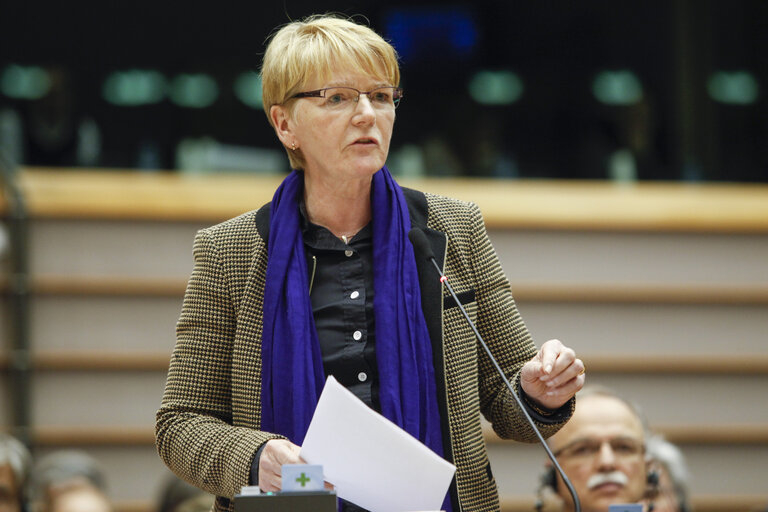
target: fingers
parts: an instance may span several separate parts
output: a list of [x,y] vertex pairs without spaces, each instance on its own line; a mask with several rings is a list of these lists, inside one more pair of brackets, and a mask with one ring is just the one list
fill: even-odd
[[552,399],[564,398],[563,403],[578,392],[583,386],[586,378],[585,374],[577,374],[576,376],[561,383],[551,386],[547,383],[548,387],[545,396]]
[[581,359],[576,358],[574,351],[566,347],[556,360],[553,369],[550,374],[541,379],[545,381],[547,387],[554,390],[560,387],[578,377],[584,377],[585,365]]
[[537,403],[551,410],[558,409],[571,399],[584,386],[585,380],[585,375],[581,374],[555,387],[542,386],[543,389],[530,387],[527,390],[524,384],[522,389]]
[[259,480],[258,484],[262,491],[269,492],[275,492],[281,490],[282,486],[281,473],[282,466],[285,464],[299,464],[303,462],[299,455],[301,448],[287,440],[271,440],[266,443],[259,460]]
[[553,339],[554,340],[549,340],[543,344],[539,352],[539,357],[542,366],[542,370],[545,375],[551,374],[555,367],[561,353],[565,347],[559,340]]
[[555,338],[544,343],[540,349],[537,358],[540,359],[544,375],[554,376],[560,373],[574,362],[576,358],[574,350],[562,344],[563,343]]
[[542,405],[551,409],[556,409],[564,404],[582,388],[585,382],[585,366],[582,360],[578,359],[574,351],[555,339],[547,341],[543,344],[535,357],[524,365],[521,371],[521,384],[523,389],[530,398]]

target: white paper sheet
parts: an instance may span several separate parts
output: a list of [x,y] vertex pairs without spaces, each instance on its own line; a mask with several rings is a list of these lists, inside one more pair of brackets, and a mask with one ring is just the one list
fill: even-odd
[[335,485],[338,496],[373,512],[402,512],[440,509],[456,468],[396,425],[368,407],[333,378],[328,377],[301,449],[301,456],[308,464],[322,464],[326,481]]

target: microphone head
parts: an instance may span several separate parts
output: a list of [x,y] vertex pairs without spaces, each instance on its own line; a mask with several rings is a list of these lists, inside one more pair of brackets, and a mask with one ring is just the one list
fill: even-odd
[[419,228],[413,228],[409,231],[408,236],[414,248],[414,250],[417,256],[421,256],[428,260],[434,259],[434,253],[423,230]]

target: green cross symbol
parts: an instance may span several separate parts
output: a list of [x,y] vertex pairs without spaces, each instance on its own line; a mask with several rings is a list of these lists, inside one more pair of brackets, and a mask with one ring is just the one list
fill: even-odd
[[305,487],[306,483],[310,481],[311,479],[306,476],[304,472],[302,472],[300,477],[295,480],[300,483],[302,487]]

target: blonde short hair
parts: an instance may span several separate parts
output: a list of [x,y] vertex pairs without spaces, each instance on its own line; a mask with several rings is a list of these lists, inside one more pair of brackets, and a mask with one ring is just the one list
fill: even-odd
[[[286,24],[274,33],[266,49],[261,70],[263,106],[271,125],[270,110],[272,106],[285,104],[294,94],[302,91],[308,82],[318,78],[322,81],[327,81],[336,67],[372,75],[394,86],[399,86],[400,74],[396,52],[392,46],[369,27],[357,23],[348,18],[344,18],[334,15],[314,15],[304,19]],[[304,160],[299,150],[293,151],[286,149],[292,168],[303,169]]]

